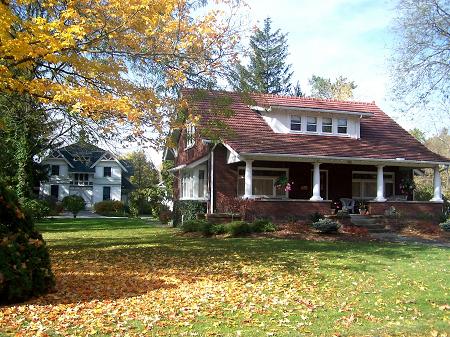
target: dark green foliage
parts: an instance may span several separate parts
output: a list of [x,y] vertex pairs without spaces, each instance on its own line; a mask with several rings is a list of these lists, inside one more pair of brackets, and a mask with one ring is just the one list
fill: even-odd
[[175,200],[173,208],[173,226],[177,226],[181,225],[182,219],[183,216],[184,222],[196,219],[197,214],[202,214],[206,213],[207,209],[206,202],[197,201],[193,200]]
[[7,189],[3,183],[0,183],[0,303],[23,301],[33,296],[36,296],[47,292],[53,288],[55,284],[54,277],[51,271],[50,259],[45,242],[40,234],[35,230],[30,216],[21,210],[17,198],[11,190]]
[[75,195],[71,195],[63,198],[62,202],[63,206],[67,211],[72,212],[74,218],[76,218],[76,216],[79,212],[85,208],[85,203],[84,199],[80,196]]
[[259,220],[255,220],[251,225],[252,231],[255,232],[272,232],[276,231],[277,228],[275,224],[274,224],[268,220],[261,219]]
[[440,227],[443,231],[450,232],[450,218],[445,221],[439,224]]
[[219,235],[227,233],[227,229],[225,225],[226,224],[214,224],[211,228],[211,233],[214,235]]
[[[272,31],[271,18],[266,18],[262,29],[257,29],[250,39],[250,62],[248,67],[238,64],[235,70],[230,73],[229,81],[234,90],[278,94],[292,94],[290,81],[293,74],[291,70],[291,65],[285,63],[288,55],[288,51],[287,34],[283,34],[280,30]],[[301,95],[301,90],[296,87],[296,93]]]
[[252,226],[248,223],[244,221],[235,221],[226,224],[227,232],[228,232],[233,236],[237,236],[249,234],[252,232]]
[[337,232],[340,226],[338,223],[330,219],[322,219],[312,224],[312,227],[322,233],[330,233]]
[[202,232],[207,235],[211,234],[210,233],[210,227],[213,225],[209,224],[206,220],[187,220],[189,221],[184,221],[181,227],[182,231],[185,232]]
[[64,208],[61,202],[60,202],[56,199],[52,197],[48,197],[41,200],[45,203],[49,210],[48,216],[51,216],[58,215],[63,212]]
[[105,200],[107,201],[102,201],[94,204],[94,209],[97,214],[107,216],[121,216],[125,215],[125,208],[124,204],[120,201],[114,200]]
[[324,216],[317,211],[309,215],[309,218],[313,223],[318,221],[325,218],[324,217]]
[[21,201],[21,205],[25,213],[32,217],[34,221],[38,221],[42,219],[50,214],[50,208],[47,201],[43,200],[33,199],[26,199],[26,198]]

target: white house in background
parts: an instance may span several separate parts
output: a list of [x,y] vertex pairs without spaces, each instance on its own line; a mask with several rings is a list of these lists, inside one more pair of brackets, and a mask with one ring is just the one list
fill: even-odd
[[85,200],[87,208],[91,208],[95,203],[106,200],[116,200],[128,203],[128,194],[133,187],[129,180],[132,173],[132,165],[127,161],[118,159],[111,153],[91,144],[80,142],[55,150],[47,157],[43,160],[43,164],[49,166],[49,180],[40,183],[40,197],[51,197],[60,201],[66,196],[71,195],[79,195]]

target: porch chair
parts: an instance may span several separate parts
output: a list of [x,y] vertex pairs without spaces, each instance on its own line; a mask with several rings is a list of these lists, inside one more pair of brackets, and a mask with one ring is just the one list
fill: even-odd
[[354,199],[348,198],[340,198],[340,200],[342,204],[342,208],[343,210],[347,210],[350,213],[354,213],[355,201]]

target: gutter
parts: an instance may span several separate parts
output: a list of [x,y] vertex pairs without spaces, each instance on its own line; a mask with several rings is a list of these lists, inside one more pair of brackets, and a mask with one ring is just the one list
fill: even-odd
[[[341,114],[358,116],[363,117],[371,117],[375,114],[371,113],[365,112],[352,111],[340,110],[325,109],[317,108],[309,108],[290,106],[281,106],[275,105],[270,107],[272,108],[270,109],[274,108],[278,110],[286,110],[303,111],[307,111],[311,112],[311,111],[324,113],[328,113]],[[267,110],[265,111],[269,111],[271,110]]]
[[439,165],[449,166],[450,162],[419,161],[407,160],[403,158],[387,159],[362,158],[348,157],[320,156],[305,155],[299,156],[300,155],[282,154],[260,153],[247,153],[243,152],[239,154],[246,159],[258,159],[262,160],[265,158],[275,158],[292,161],[300,161],[309,162],[320,161],[324,163],[341,163],[346,160],[349,164],[354,162],[381,164],[392,164],[395,166],[410,166],[419,165],[423,167],[432,167]]

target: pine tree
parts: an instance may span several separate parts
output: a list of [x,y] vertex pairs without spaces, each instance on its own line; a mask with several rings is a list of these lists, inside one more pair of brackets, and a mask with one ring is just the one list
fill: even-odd
[[279,29],[273,32],[270,18],[266,18],[262,29],[257,29],[250,39],[250,62],[248,67],[238,64],[229,77],[229,81],[234,90],[278,94],[292,94],[290,81],[293,74],[290,64],[286,64],[286,60],[288,53],[287,34],[283,34]]

